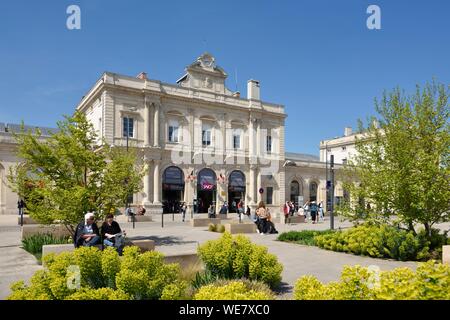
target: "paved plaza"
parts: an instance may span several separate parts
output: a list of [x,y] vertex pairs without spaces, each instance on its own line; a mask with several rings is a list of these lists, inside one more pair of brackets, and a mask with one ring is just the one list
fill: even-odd
[[[283,286],[281,298],[291,296],[294,283],[300,277],[307,274],[316,276],[320,280],[324,282],[338,280],[343,266],[360,264],[364,266],[375,265],[379,266],[381,270],[387,270],[399,267],[408,267],[415,268],[417,264],[413,262],[403,262],[391,260],[377,259],[324,250],[314,247],[293,244],[276,241],[277,235],[262,235],[254,233],[246,235],[254,242],[266,246],[270,252],[276,255],[284,267],[282,275]],[[182,222],[179,214],[175,215],[172,222],[172,214],[164,215],[164,228],[161,227],[161,216],[155,216],[153,222],[144,222],[136,223],[133,230],[133,223],[121,223],[122,228],[126,230],[129,237],[135,239],[150,239],[156,242],[156,250],[166,254],[175,254],[196,252],[197,246],[208,240],[215,239],[221,236],[221,234],[207,231],[207,227],[191,227],[188,222]],[[21,249],[20,234],[21,229],[17,224],[17,216],[6,215],[0,217],[0,299],[5,299],[10,292],[9,287],[10,283],[21,279],[28,280],[35,271],[41,268],[37,263],[34,256]],[[280,233],[293,230],[323,230],[329,228],[329,220],[318,224],[295,224],[289,225],[275,224]],[[338,218],[335,224],[335,228],[347,228],[352,225],[347,222],[341,222]],[[236,218],[236,214],[230,214],[230,217]]]

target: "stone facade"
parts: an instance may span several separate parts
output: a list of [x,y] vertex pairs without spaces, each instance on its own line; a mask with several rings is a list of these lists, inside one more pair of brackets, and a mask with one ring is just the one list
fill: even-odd
[[[319,157],[285,152],[284,141],[286,112],[283,105],[261,101],[261,87],[257,80],[248,80],[247,98],[242,98],[239,93],[228,90],[225,83],[227,75],[223,69],[216,65],[214,57],[206,52],[186,68],[186,73],[173,85],[149,79],[145,73],[132,77],[106,72],[82,99],[76,108],[87,116],[101,138],[114,147],[138,149],[139,159],[148,166],[148,174],[144,177],[142,193],[133,195],[132,205],[145,205],[149,213],[159,213],[163,210],[174,210],[173,201],[185,201],[188,206],[188,211],[205,212],[208,204],[215,204],[216,214],[224,201],[231,203],[242,200],[253,209],[261,199],[267,202],[275,215],[279,215],[284,202],[291,199],[302,202],[313,200],[326,202],[326,165]],[[17,162],[13,151],[15,147],[12,138],[0,132],[0,176],[2,183],[0,187],[0,213],[17,213],[17,196],[12,194],[5,183],[6,176],[9,166]],[[335,195],[340,193],[338,184]]]

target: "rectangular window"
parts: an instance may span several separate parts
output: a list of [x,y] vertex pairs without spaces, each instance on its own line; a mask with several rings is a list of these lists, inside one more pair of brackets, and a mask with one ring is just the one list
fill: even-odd
[[269,134],[267,137],[266,144],[266,149],[267,153],[271,153],[272,151],[272,138]]
[[206,147],[211,145],[211,129],[203,129],[202,132],[202,146]]
[[267,193],[266,204],[269,205],[273,204],[273,187],[267,187]]
[[173,142],[175,143],[179,142],[179,133],[178,135],[179,127],[176,125],[169,125],[169,142]]
[[134,119],[129,117],[123,117],[123,137],[127,137],[132,138],[134,137]]
[[233,148],[236,149],[240,149],[241,147],[241,143],[240,145],[241,140],[241,136],[239,131],[234,131],[233,134]]

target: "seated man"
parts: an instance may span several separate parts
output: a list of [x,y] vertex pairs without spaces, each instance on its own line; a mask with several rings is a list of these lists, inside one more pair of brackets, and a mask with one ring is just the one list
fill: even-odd
[[79,223],[75,232],[74,237],[74,246],[77,248],[81,246],[92,246],[100,244],[99,230],[95,221],[94,214],[90,212],[85,214],[85,220]]
[[125,235],[125,231],[122,231],[118,223],[114,221],[114,217],[111,213],[106,216],[106,219],[101,228],[101,233],[104,245],[107,246],[115,247],[119,254],[122,255],[124,244],[124,240],[123,236]]

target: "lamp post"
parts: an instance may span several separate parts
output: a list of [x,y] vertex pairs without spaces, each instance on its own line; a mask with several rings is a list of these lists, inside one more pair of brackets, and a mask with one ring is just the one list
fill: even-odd
[[334,228],[334,183],[334,155],[331,155],[330,158],[330,172],[331,178],[330,176],[331,182],[331,200],[330,221],[330,229],[333,230]]
[[[133,227],[134,230],[135,228],[135,214],[129,207],[129,196],[128,191],[127,189],[126,208],[126,212],[131,215],[132,219]],[[130,122],[129,124],[130,119],[128,119],[126,129],[126,151],[128,155],[129,149],[129,142],[130,130],[129,132],[130,126]],[[127,178],[126,183],[128,189],[128,184],[129,178]]]

